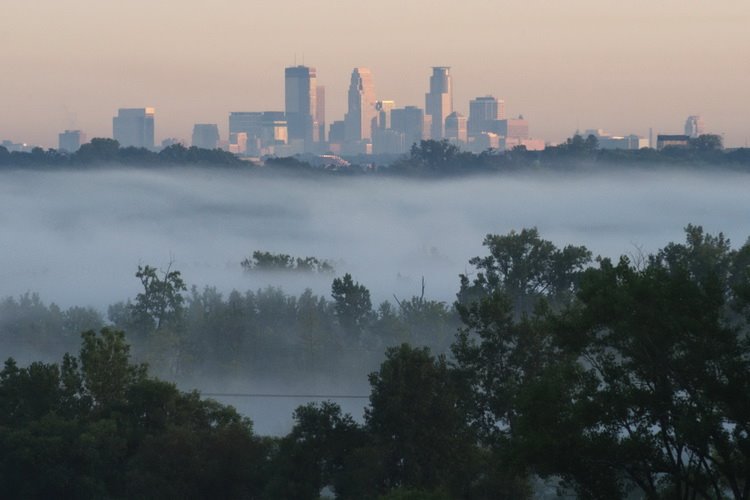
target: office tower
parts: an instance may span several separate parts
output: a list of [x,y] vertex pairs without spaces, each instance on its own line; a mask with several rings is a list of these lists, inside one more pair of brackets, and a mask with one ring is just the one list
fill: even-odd
[[415,143],[418,143],[426,137],[425,132],[425,126],[426,118],[423,109],[412,106],[394,109],[391,112],[391,129],[404,134],[404,145],[407,150]]
[[497,132],[498,125],[497,121],[505,119],[505,104],[503,100],[499,100],[492,96],[488,95],[483,97],[478,97],[470,101],[470,110],[468,120],[468,137],[474,137],[484,132]]
[[86,136],[79,130],[66,130],[58,135],[58,150],[70,153],[76,152],[80,147],[80,146],[86,142]]
[[229,134],[242,133],[246,133],[249,139],[258,135],[259,135],[263,116],[263,112],[230,112],[229,117]]
[[288,131],[289,141],[303,144],[305,150],[311,150],[314,143],[318,141],[317,107],[317,80],[315,68],[303,66],[285,68],[285,108]]
[[391,100],[381,100],[376,102],[375,107],[377,115],[376,116],[376,128],[380,130],[386,130],[391,128],[391,112],[395,107],[395,101]]
[[445,122],[446,117],[453,112],[453,97],[452,84],[449,67],[433,67],[433,73],[430,79],[430,91],[425,96],[426,106],[425,111],[432,119],[430,138],[436,140],[440,140],[444,138]]
[[155,112],[154,108],[127,108],[118,110],[118,116],[113,118],[113,138],[118,141],[121,147],[136,147],[150,149],[154,149],[154,120]]
[[285,145],[289,143],[288,126],[284,112],[272,111],[264,112],[231,112],[229,116],[229,126],[230,144],[241,144],[232,141],[232,137],[238,138],[240,134],[245,134],[245,145],[242,152],[251,155],[273,154],[276,146]]
[[684,129],[685,130],[685,134],[691,138],[696,138],[700,136],[705,134],[705,125],[701,116],[696,115],[692,115],[687,118]]
[[445,138],[455,142],[465,143],[468,141],[467,124],[467,118],[463,115],[457,112],[454,112],[446,117],[445,124]]
[[317,86],[316,95],[316,120],[318,127],[318,142],[322,143],[326,142],[326,124],[325,101],[325,86]]
[[218,148],[220,138],[217,124],[195,124],[193,129],[192,138],[192,146],[204,149],[214,149]]
[[376,104],[375,91],[372,75],[369,69],[360,67],[354,69],[352,73],[348,94],[348,111],[345,116],[345,138],[346,142],[366,141],[371,139],[373,124],[376,117],[375,102]]
[[520,115],[518,118],[514,118],[502,120],[499,120],[499,127],[496,133],[506,138],[527,139],[529,138],[529,128],[528,121]]

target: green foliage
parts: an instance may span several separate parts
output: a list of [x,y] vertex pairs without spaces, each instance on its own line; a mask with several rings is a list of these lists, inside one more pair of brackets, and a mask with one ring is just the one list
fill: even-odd
[[87,331],[82,334],[83,343],[80,353],[81,372],[87,395],[91,397],[95,405],[102,408],[109,408],[113,405],[122,402],[129,387],[146,377],[146,366],[130,365],[129,347],[125,342],[124,332],[104,327],[99,334],[92,331]]
[[298,408],[294,413],[295,424],[291,432],[280,441],[278,453],[272,466],[274,477],[267,486],[266,494],[267,498],[318,498],[321,490],[327,486],[334,488],[338,498],[356,498],[350,490],[354,487],[357,492],[362,491],[350,481],[352,461],[355,450],[365,445],[366,436],[362,428],[356,424],[350,415],[342,415],[340,407],[334,403],[324,402],[319,405],[312,403]]
[[313,257],[295,258],[287,254],[274,254],[269,252],[259,251],[254,251],[251,258],[244,259],[241,263],[242,268],[247,272],[256,271],[290,271],[310,273],[316,272],[326,274],[332,274],[334,270],[333,264],[329,261],[320,259]]
[[458,389],[444,358],[434,359],[426,348],[415,349],[403,343],[400,347],[389,348],[386,352],[386,358],[379,371],[371,374],[369,378],[371,386],[370,408],[366,409],[365,417],[368,429],[381,456],[383,475],[381,488],[407,487],[412,488],[434,488],[439,485],[451,487],[458,495],[462,488],[459,478],[463,478],[461,467],[470,462],[473,445],[472,435],[458,406],[459,397]]
[[[670,244],[635,267],[625,256],[616,264],[605,258],[569,283],[577,298],[558,311],[543,308],[519,317],[506,293],[481,294],[477,301],[461,306],[466,326],[454,348],[460,374],[470,391],[467,400],[467,415],[487,444],[504,456],[540,475],[559,475],[575,488],[581,498],[623,498],[635,488],[650,498],[746,498],[750,473],[749,432],[750,359],[747,322],[735,313],[747,305],[743,292],[748,281],[746,249],[734,252],[723,235],[709,236],[699,227],[686,227],[686,244]],[[482,284],[505,282],[501,279],[483,278]],[[490,263],[504,260],[494,256]]]
[[144,290],[137,295],[131,312],[136,322],[142,325],[149,330],[159,330],[166,326],[175,324],[180,319],[183,309],[184,299],[181,292],[188,290],[179,271],[172,270],[170,265],[160,276],[156,268],[147,265],[139,266],[135,276],[140,280]]
[[[522,230],[519,234],[513,231],[506,235],[488,235],[484,241],[484,245],[489,248],[490,256],[472,258],[469,262],[477,268],[476,276],[471,282],[467,275],[461,275],[461,289],[459,293],[459,304],[476,302],[479,298],[502,294],[508,297],[517,315],[530,313],[542,299],[558,307],[567,303],[571,300],[582,271],[591,259],[591,254],[585,247],[569,245],[560,250],[550,241],[541,239],[536,228]],[[469,312],[464,307],[464,314]]]
[[720,135],[708,134],[703,134],[698,137],[690,139],[689,144],[691,148],[701,151],[718,151],[723,149],[723,139]]
[[115,161],[118,157],[120,145],[116,140],[105,138],[93,138],[89,143],[83,144],[75,154],[75,158],[82,163],[88,164],[96,162],[105,163]]
[[355,282],[350,274],[346,273],[342,278],[335,278],[332,283],[331,294],[334,300],[334,306],[339,323],[343,329],[347,332],[359,334],[368,324],[372,317],[372,305],[369,291],[365,286]]
[[105,329],[99,334],[84,332],[80,358],[65,356],[62,365],[35,363],[20,369],[13,360],[8,360],[0,375],[0,484],[4,498],[258,498],[265,482],[262,473],[269,447],[253,435],[251,423],[231,408],[200,399],[197,393],[182,394],[171,384],[148,378],[145,367],[130,364],[123,333]]

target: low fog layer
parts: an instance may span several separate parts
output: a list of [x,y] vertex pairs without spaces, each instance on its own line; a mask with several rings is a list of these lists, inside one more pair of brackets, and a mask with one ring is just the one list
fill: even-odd
[[421,276],[425,276],[428,297],[451,302],[458,287],[458,274],[466,271],[468,258],[483,253],[483,236],[537,225],[542,236],[559,244],[585,244],[596,254],[615,256],[641,249],[648,253],[673,240],[683,240],[682,228],[689,222],[703,225],[710,232],[723,231],[739,245],[750,235],[750,206],[746,175],[632,171],[607,175],[543,175],[422,181],[376,178],[297,180],[286,178],[260,178],[240,172],[109,170],[94,172],[5,172],[0,175],[0,296],[16,295],[28,291],[38,292],[44,300],[66,307],[75,305],[100,307],[136,295],[139,284],[134,275],[139,263],[165,267],[171,260],[189,285],[217,287],[221,291],[256,289],[273,283],[293,294],[307,287],[326,295],[330,288],[331,276],[282,277],[243,273],[240,262],[257,249],[336,261],[337,275],[347,271],[371,290],[376,301],[419,294]]
[[[222,292],[253,290],[270,285],[282,286],[287,293],[298,294],[308,287],[328,297],[333,275],[245,273],[239,263],[257,250],[333,261],[338,276],[348,272],[371,290],[374,303],[420,294],[421,276],[425,277],[427,298],[452,302],[458,287],[458,274],[470,271],[469,258],[486,253],[481,243],[486,234],[537,226],[542,237],[558,244],[585,244],[594,254],[616,257],[622,253],[653,252],[670,241],[683,241],[686,223],[702,224],[709,232],[723,231],[738,247],[750,234],[750,199],[747,195],[747,175],[723,173],[623,171],[604,174],[536,174],[441,180],[324,177],[302,180],[254,176],[244,172],[197,170],[127,170],[0,173],[0,298],[38,291],[43,301],[63,306],[93,306],[106,314],[107,305],[136,296],[140,283],[134,276],[139,264],[178,269],[188,285],[217,287]],[[307,380],[304,386],[292,387],[275,380],[204,380],[188,383],[207,392],[369,395],[365,369],[360,375],[333,385],[328,381]],[[308,401],[304,398],[217,398],[252,417],[260,434],[284,434],[290,429],[293,408]],[[340,399],[343,409],[360,416],[367,399]]]

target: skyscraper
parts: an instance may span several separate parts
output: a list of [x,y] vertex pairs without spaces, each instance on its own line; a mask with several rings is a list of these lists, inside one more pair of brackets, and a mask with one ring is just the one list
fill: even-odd
[[220,138],[217,124],[195,124],[193,129],[192,138],[192,146],[205,149],[210,149],[212,150],[218,148]]
[[478,97],[470,101],[470,110],[468,120],[468,133],[469,137],[474,137],[484,132],[497,132],[498,125],[496,121],[505,119],[505,105],[503,100],[499,100],[489,94],[488,96]]
[[326,125],[325,102],[325,87],[318,85],[316,91],[316,119],[318,127],[318,141],[322,143],[326,142]]
[[371,72],[366,68],[361,67],[353,69],[348,94],[348,111],[345,116],[345,138],[347,142],[365,141],[371,139],[373,125],[377,115],[375,107],[376,102],[374,85]]
[[381,130],[391,129],[391,112],[395,107],[395,102],[392,100],[381,100],[376,102],[375,106],[376,112],[376,120],[377,128]]
[[412,106],[408,106],[404,108],[396,109],[391,110],[391,129],[404,134],[404,145],[407,151],[414,143],[418,143],[424,139],[425,121],[424,111],[420,108]]
[[134,147],[154,149],[154,120],[155,112],[154,108],[124,108],[118,110],[118,116],[113,118],[113,138],[118,141],[121,147]]
[[465,143],[468,141],[467,128],[467,118],[459,112],[453,112],[445,119],[445,138],[458,143]]
[[305,150],[310,150],[318,139],[317,108],[317,80],[315,68],[303,66],[285,68],[285,107],[289,138],[290,142],[303,141]]
[[432,119],[430,139],[439,140],[444,139],[445,133],[445,120],[449,114],[453,113],[453,94],[450,67],[433,67],[433,73],[430,79],[430,90],[425,97],[426,104],[425,111]]
[[703,120],[701,116],[696,115],[692,115],[687,118],[684,129],[685,130],[685,134],[691,138],[696,138],[706,133],[705,130],[705,125]]

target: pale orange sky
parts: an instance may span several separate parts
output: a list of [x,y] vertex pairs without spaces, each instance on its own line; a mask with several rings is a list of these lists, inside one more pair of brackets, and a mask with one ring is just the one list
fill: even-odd
[[343,118],[349,74],[354,66],[371,67],[378,98],[395,100],[398,106],[423,105],[431,65],[452,65],[456,110],[468,114],[468,100],[487,93],[505,99],[508,114],[524,114],[530,121],[532,136],[552,141],[562,140],[578,128],[602,128],[614,133],[647,135],[650,125],[656,133],[680,133],[687,115],[702,114],[710,132],[724,134],[727,145],[740,146],[750,140],[750,0],[633,0],[628,2],[601,0],[372,0],[366,3],[349,0],[2,0],[0,34],[4,68],[0,80],[0,138],[57,147],[57,133],[66,128],[81,128],[90,137],[111,136],[111,118],[119,107],[156,107],[156,140],[174,136],[189,140],[193,123],[217,123],[225,136],[228,111],[283,110],[283,68],[296,60],[317,68],[319,83],[327,87],[327,122]]

